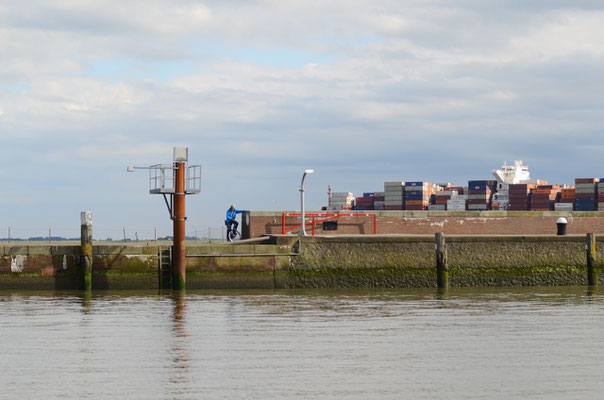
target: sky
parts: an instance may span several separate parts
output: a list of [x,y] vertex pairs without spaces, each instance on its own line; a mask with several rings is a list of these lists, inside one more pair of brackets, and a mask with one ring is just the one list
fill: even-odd
[[80,211],[92,211],[95,238],[144,237],[171,235],[171,222],[162,197],[148,193],[148,172],[126,173],[126,166],[171,163],[173,146],[188,146],[190,163],[202,166],[202,192],[187,198],[187,234],[220,236],[226,208],[231,204],[250,210],[294,210],[299,208],[299,185],[304,168],[314,168],[316,172],[305,180],[307,208],[316,210],[327,203],[327,187],[356,194],[383,190],[383,181],[427,181],[466,184],[468,179],[487,179],[504,161],[525,160],[533,178],[571,185],[576,177],[604,176],[602,165],[604,108],[604,2],[599,1],[383,0],[284,1],[226,0],[217,1],[169,0],[1,0],[0,13],[0,237],[22,237],[56,235],[79,237]]

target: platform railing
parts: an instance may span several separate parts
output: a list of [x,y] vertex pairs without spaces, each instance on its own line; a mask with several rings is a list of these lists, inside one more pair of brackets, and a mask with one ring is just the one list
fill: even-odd
[[[339,219],[343,217],[373,217],[373,234],[377,234],[377,214],[361,213],[338,213],[305,213],[306,218],[311,218],[311,222],[305,222],[305,226],[311,225],[312,229],[312,236],[315,236],[315,228],[316,224]],[[285,219],[289,216],[301,216],[301,213],[294,213],[282,212],[282,234],[285,234],[289,231],[301,229],[301,224],[286,227]]]

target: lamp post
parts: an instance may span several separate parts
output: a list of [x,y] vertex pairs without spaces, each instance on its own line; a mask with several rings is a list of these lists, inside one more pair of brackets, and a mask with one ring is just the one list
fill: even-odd
[[300,236],[306,236],[305,225],[305,213],[304,184],[305,178],[307,174],[312,174],[314,173],[314,169],[306,169],[302,177],[300,190],[301,194],[301,229],[299,235]]

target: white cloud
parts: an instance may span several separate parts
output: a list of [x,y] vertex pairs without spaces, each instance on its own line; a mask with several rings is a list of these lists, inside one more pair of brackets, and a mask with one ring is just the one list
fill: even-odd
[[589,57],[602,58],[604,54],[604,27],[602,23],[604,19],[604,11],[591,11],[587,12],[575,11],[553,11],[540,18],[540,24],[531,29],[527,29],[523,35],[513,35],[510,39],[510,52],[516,55],[515,59],[546,62],[552,59],[564,57]]
[[[555,10],[546,4],[512,4],[490,1],[458,4],[442,1],[277,1],[142,1],[30,1],[4,0],[0,6],[0,155],[2,171],[10,171],[16,161],[28,160],[28,176],[37,197],[60,203],[60,196],[43,192],[46,181],[67,189],[79,174],[101,178],[112,165],[121,172],[125,164],[170,161],[172,145],[184,143],[203,164],[212,192],[198,216],[209,220],[223,199],[239,195],[239,188],[247,193],[271,193],[286,207],[288,197],[270,184],[295,174],[306,165],[317,165],[332,180],[355,185],[349,171],[372,171],[375,187],[398,174],[442,174],[442,165],[426,162],[427,156],[456,165],[470,165],[506,155],[528,159],[559,153],[568,154],[569,163],[597,163],[600,155],[586,156],[572,137],[600,146],[604,104],[600,74],[604,63],[603,8],[596,3],[558,2]],[[456,172],[462,177],[480,167],[474,166]],[[17,182],[8,180],[4,187],[15,192]],[[123,212],[114,219],[136,217]],[[98,202],[96,207],[117,208]],[[112,202],[104,193],[97,198]],[[262,205],[262,198],[248,200]]]

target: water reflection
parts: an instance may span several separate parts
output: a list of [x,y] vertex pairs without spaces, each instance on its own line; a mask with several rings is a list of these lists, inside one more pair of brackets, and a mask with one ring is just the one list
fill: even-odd
[[189,391],[190,385],[189,367],[191,354],[189,335],[187,331],[186,304],[186,296],[184,291],[176,291],[171,294],[172,304],[172,343],[170,348],[171,360],[170,376],[169,381],[171,384],[171,392],[175,395],[186,393]]
[[437,288],[436,297],[437,300],[447,300],[449,297],[449,288],[447,287],[445,288]]
[[586,299],[588,303],[590,303],[596,300],[596,298],[598,295],[598,287],[596,286],[588,286],[587,290],[586,291]]
[[91,314],[92,310],[92,300],[91,302],[92,296],[92,292],[90,291],[84,291],[82,295],[81,301],[82,307],[82,313],[85,314]]

